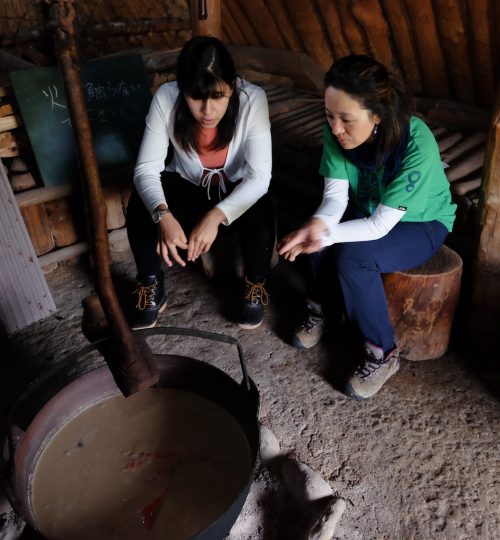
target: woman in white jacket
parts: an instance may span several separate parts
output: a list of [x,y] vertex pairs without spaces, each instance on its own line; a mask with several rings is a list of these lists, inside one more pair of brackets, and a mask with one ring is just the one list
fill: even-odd
[[127,215],[127,230],[137,269],[137,299],[133,329],[155,326],[159,314],[167,305],[161,259],[170,267],[175,263],[185,266],[187,261],[195,261],[200,255],[209,251],[223,225],[239,232],[245,272],[245,284],[238,315],[238,323],[243,328],[255,328],[262,322],[268,297],[265,287],[274,241],[274,224],[271,201],[268,192],[272,166],[270,124],[266,96],[262,89],[237,77],[233,61],[225,46],[217,39],[210,37],[196,37],[187,42],[179,55],[176,82],[163,84],[155,94],[146,121],[146,126],[134,174],[135,191],[130,200]]

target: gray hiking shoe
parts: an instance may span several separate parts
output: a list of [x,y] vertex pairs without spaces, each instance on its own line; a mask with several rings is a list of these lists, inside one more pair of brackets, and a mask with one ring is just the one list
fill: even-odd
[[348,380],[345,389],[346,394],[356,399],[361,400],[371,397],[379,391],[388,379],[396,373],[399,369],[399,352],[396,346],[384,356],[383,349],[369,342],[365,342],[365,359],[363,363]]
[[306,349],[314,347],[321,339],[324,332],[326,318],[309,304],[307,306],[307,314],[292,339],[292,345],[298,349]]

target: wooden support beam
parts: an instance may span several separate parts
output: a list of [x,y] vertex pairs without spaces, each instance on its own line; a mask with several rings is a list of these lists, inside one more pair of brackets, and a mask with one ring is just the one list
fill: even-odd
[[221,20],[221,0],[190,0],[191,12],[192,30],[193,36],[208,35],[221,39],[222,35]]
[[471,337],[475,349],[495,351],[498,332],[500,317],[500,289],[498,285],[500,281],[500,90],[497,95],[495,107],[490,130],[483,176],[479,211],[480,229],[478,245],[474,267],[474,282],[471,312]]

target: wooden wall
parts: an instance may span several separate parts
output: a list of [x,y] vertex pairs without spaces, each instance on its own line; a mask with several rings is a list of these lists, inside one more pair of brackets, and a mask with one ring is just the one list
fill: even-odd
[[[500,75],[500,1],[496,0],[222,0],[222,25],[224,42],[231,44],[260,46],[306,52],[325,70],[338,58],[351,53],[368,53],[402,73],[417,96],[448,99],[491,109]],[[131,48],[166,49],[180,47],[190,35],[191,26],[189,0],[94,0],[74,0],[78,15],[77,21],[80,32],[80,50],[85,59]],[[0,48],[40,65],[53,60],[51,38],[45,27],[44,17],[49,4],[42,0],[3,0],[0,4]]]
[[308,53],[325,71],[334,60],[351,53],[372,55],[404,76],[415,94],[421,96],[447,99],[488,108],[492,107],[500,72],[500,2],[495,0],[223,0],[222,16],[223,38],[227,43],[289,49]]

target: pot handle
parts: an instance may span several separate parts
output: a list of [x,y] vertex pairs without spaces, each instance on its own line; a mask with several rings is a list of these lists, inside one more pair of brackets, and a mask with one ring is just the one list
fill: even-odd
[[145,335],[165,334],[168,335],[182,335],[192,337],[197,337],[209,340],[222,342],[233,345],[237,347],[241,369],[243,376],[243,380],[247,391],[252,392],[252,384],[248,374],[242,346],[238,340],[232,336],[194,329],[178,327],[154,327],[156,328],[148,329],[134,330],[134,333]]

